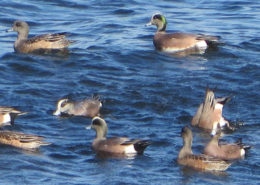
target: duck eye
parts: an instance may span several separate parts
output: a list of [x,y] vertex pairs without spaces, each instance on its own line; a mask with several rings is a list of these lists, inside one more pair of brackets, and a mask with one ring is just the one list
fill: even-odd
[[21,27],[21,23],[20,22],[16,22],[15,26],[17,27]]
[[67,102],[66,101],[61,103],[61,107],[64,107],[65,106]]
[[162,20],[161,15],[157,14],[155,15],[154,15],[153,19],[157,19]]
[[93,120],[92,124],[94,125],[98,125],[96,126],[101,125],[100,120],[96,119],[94,120]]

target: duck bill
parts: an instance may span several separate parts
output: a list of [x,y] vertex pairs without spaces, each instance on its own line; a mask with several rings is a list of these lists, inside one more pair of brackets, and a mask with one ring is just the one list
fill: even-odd
[[144,25],[146,26],[151,26],[153,24],[150,22],[146,24]]
[[92,127],[92,125],[89,125],[85,127],[85,129],[90,130]]
[[53,115],[57,116],[61,115],[60,111],[57,110],[53,112]]
[[9,28],[11,29],[6,30],[6,32],[10,32],[14,31],[13,28]]

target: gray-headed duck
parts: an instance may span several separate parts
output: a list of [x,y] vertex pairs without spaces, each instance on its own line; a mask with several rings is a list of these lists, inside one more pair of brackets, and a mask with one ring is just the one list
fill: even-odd
[[68,40],[64,37],[66,37],[66,33],[45,34],[36,36],[31,38],[28,38],[29,30],[29,26],[26,22],[18,20],[13,23],[13,27],[6,31],[13,31],[18,32],[18,36],[16,42],[15,40],[14,47],[15,51],[22,53],[30,53],[43,49],[63,49],[67,47],[72,43],[75,41]]
[[97,99],[94,98],[81,100],[82,101],[70,101],[69,99],[65,98],[66,99],[61,99],[57,102],[57,106],[56,111],[52,114],[57,116],[62,115],[80,116],[93,117],[99,115],[100,108],[102,107],[102,103]]
[[92,119],[91,128],[96,131],[96,137],[92,143],[92,147],[96,153],[118,154],[129,155],[142,154],[147,146],[150,145],[150,142],[145,140],[141,140],[137,139],[131,140],[129,138],[123,137],[106,138],[108,128],[106,123],[105,120],[99,117],[95,117]]

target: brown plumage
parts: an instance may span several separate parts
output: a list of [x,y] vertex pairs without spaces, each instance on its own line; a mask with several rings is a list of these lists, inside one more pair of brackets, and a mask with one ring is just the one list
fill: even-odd
[[0,127],[6,126],[7,125],[11,125],[9,124],[13,125],[14,123],[15,118],[18,116],[26,114],[28,112],[22,112],[12,107],[0,106]]
[[43,145],[49,145],[52,143],[45,142],[41,140],[46,139],[43,137],[34,135],[26,134],[18,132],[6,131],[0,131],[0,143],[3,144],[9,145],[20,148],[27,149],[36,149]]
[[218,42],[219,38],[220,37],[199,34],[179,33],[172,33],[170,34],[166,33],[166,27],[167,23],[166,18],[162,15],[158,13],[152,16],[151,21],[146,25],[153,25],[157,26],[157,31],[154,37],[153,42],[156,49],[162,51],[171,53],[183,51],[189,49],[191,49],[204,50],[208,48],[208,46],[212,45]]
[[209,143],[208,143],[204,149],[204,154],[219,158],[225,160],[231,160],[240,159],[244,157],[245,155],[246,150],[247,150],[251,147],[249,146],[243,145],[241,141],[236,143],[228,144],[219,144],[219,140],[220,134],[215,134],[217,135],[213,136]]
[[89,98],[91,99],[86,99],[79,101],[71,101],[68,99],[62,99],[57,102],[57,106],[56,111],[52,114],[55,115],[63,115],[80,116],[93,117],[99,115],[100,108],[102,107],[102,103],[98,99],[94,98]]
[[22,53],[31,53],[39,50],[46,49],[62,49],[68,47],[71,43],[75,42],[70,40],[66,40],[66,33],[46,34],[41,35],[33,37],[28,39],[29,29],[29,27],[27,23],[23,21],[14,21],[13,27],[9,30],[7,31],[14,31],[18,32],[18,36],[16,42],[15,40],[14,47],[15,51]]
[[197,126],[206,129],[210,131],[212,135],[215,135],[220,127],[222,127],[226,125],[229,126],[229,122],[223,118],[222,114],[222,110],[225,103],[230,100],[230,97],[218,98],[215,99],[214,92],[211,90],[207,88],[206,91],[204,102],[200,105],[196,113],[193,118],[191,123],[193,126]]
[[182,130],[181,134],[183,139],[183,146],[180,151],[178,157],[177,162],[181,165],[194,168],[196,169],[209,171],[213,170],[214,171],[225,171],[231,164],[231,162],[226,161],[216,158],[206,155],[202,154],[198,155],[193,154],[192,151],[191,147],[192,145],[192,132],[188,127],[184,127]]
[[150,145],[150,142],[143,140],[136,139],[132,140],[128,138],[124,137],[116,137],[107,139],[106,136],[108,128],[106,123],[105,120],[99,117],[94,117],[92,120],[91,128],[95,130],[96,132],[96,137],[93,142],[92,144],[92,148],[98,153],[117,154],[129,155],[142,154],[147,146]]

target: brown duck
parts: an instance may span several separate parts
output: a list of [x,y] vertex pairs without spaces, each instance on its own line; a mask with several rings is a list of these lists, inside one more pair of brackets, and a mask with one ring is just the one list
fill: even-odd
[[66,40],[66,33],[46,34],[41,35],[30,38],[28,38],[29,30],[29,26],[26,22],[18,20],[13,23],[13,27],[6,31],[13,31],[18,32],[18,36],[16,42],[15,40],[14,47],[15,51],[19,52],[20,53],[29,53],[34,52],[38,50],[45,49],[62,49],[68,47],[71,43],[75,42],[70,40]]
[[32,135],[30,134],[26,134],[18,132],[6,131],[0,131],[0,143],[3,144],[9,145],[20,148],[33,150],[31,149],[36,149],[43,145],[49,145],[52,143],[45,142],[41,140],[45,139],[45,138],[41,136]]
[[195,169],[210,171],[212,170],[215,171],[225,171],[231,164],[230,162],[213,157],[206,155],[202,154],[198,155],[193,154],[192,151],[191,147],[192,145],[192,132],[188,127],[184,127],[182,130],[181,134],[183,139],[183,146],[180,151],[178,157],[177,162],[181,165],[194,168]]
[[56,111],[52,114],[57,116],[61,115],[80,116],[93,117],[99,115],[100,108],[102,107],[102,103],[97,99],[94,98],[86,99],[79,101],[72,101],[66,98],[65,99],[61,99],[57,102],[57,106]]
[[22,112],[12,107],[0,106],[0,127],[6,126],[7,125],[11,125],[9,124],[13,125],[14,123],[15,118],[18,116],[26,114],[28,112]]
[[248,146],[247,146],[243,144],[241,140],[240,139],[237,143],[227,144],[219,144],[219,139],[221,134],[215,134],[217,135],[213,136],[209,143],[208,143],[204,149],[204,154],[219,158],[225,160],[232,160],[244,158],[246,151],[252,147]]
[[223,118],[222,114],[222,110],[225,103],[229,101],[231,97],[215,98],[214,93],[213,91],[207,88],[205,97],[204,101],[199,107],[196,113],[193,118],[191,123],[193,126],[197,126],[208,130],[211,132],[211,135],[215,135],[217,133],[218,129],[223,127],[225,126],[230,127],[229,122]]
[[166,33],[166,29],[167,23],[166,19],[162,14],[158,13],[157,13],[152,16],[151,20],[147,25],[147,26],[151,25],[155,25],[157,27],[157,31],[154,37],[153,42],[156,49],[162,51],[172,53],[178,52],[190,49],[204,50],[206,49],[211,45],[218,43],[219,37],[215,36],[211,36],[199,34],[181,33],[182,32],[172,33]]
[[95,130],[96,132],[96,137],[94,140],[92,144],[92,148],[98,153],[117,154],[129,155],[142,154],[147,146],[150,145],[150,142],[143,140],[136,139],[132,140],[128,139],[130,138],[122,137],[106,138],[108,128],[106,123],[105,120],[99,117],[94,117],[92,120],[91,128]]

